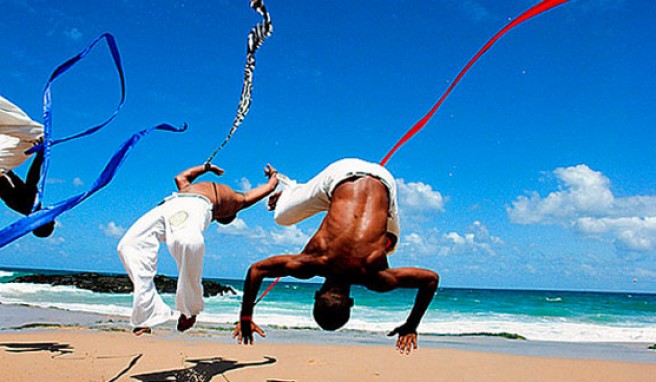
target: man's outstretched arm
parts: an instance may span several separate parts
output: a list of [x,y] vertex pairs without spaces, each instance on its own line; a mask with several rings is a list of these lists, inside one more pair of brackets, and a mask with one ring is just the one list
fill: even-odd
[[39,150],[35,155],[31,165],[28,171],[25,182],[27,187],[31,190],[33,189],[36,194],[37,185],[40,179],[41,167],[43,163],[44,155],[43,150]]
[[244,289],[239,322],[233,333],[233,338],[238,336],[238,343],[252,344],[254,339],[252,332],[255,331],[262,336],[264,336],[263,331],[254,323],[252,319],[254,307],[257,295],[264,278],[291,276],[299,278],[306,279],[313,277],[315,274],[311,272],[311,265],[300,260],[300,255],[282,255],[270,257],[254,264],[249,268],[244,284]]
[[419,268],[395,268],[385,270],[380,273],[381,281],[374,289],[384,291],[400,288],[417,288],[418,290],[413,307],[405,323],[398,327],[388,334],[390,336],[399,335],[396,345],[397,349],[402,353],[410,354],[411,350],[417,348],[417,334],[416,330],[421,320],[432,300],[437,289],[439,278],[438,274],[430,270]]
[[26,177],[25,182],[11,170],[5,174],[9,181],[3,182],[3,188],[0,192],[2,199],[8,207],[24,215],[29,215],[32,211],[38,189],[38,184],[40,177],[40,172],[43,161],[43,151],[38,151],[35,155]]
[[275,189],[278,184],[277,171],[272,166],[268,164],[264,170],[265,174],[268,178],[267,183],[256,188],[243,193],[244,197],[243,206],[242,208],[247,208],[256,203],[271,193]]
[[219,176],[225,172],[217,166],[212,164],[204,164],[187,169],[182,172],[175,177],[176,187],[177,185],[178,190],[182,190],[186,187],[190,185],[197,177],[207,172],[211,172]]

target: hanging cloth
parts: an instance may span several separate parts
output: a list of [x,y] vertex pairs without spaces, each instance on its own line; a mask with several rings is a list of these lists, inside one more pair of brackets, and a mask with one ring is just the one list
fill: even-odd
[[215,150],[206,161],[207,164],[211,163],[214,158],[221,149],[226,145],[242,122],[249,110],[252,98],[253,74],[255,67],[255,53],[259,47],[263,44],[264,40],[272,34],[273,28],[269,14],[264,5],[263,0],[251,0],[250,5],[254,10],[263,16],[263,20],[254,27],[248,35],[247,50],[247,56],[244,71],[244,80],[239,105],[231,128],[228,134],[224,140]]
[[[125,79],[119,51],[114,36],[108,33],[104,33],[96,39],[85,49],[56,68],[51,75],[46,85],[43,96],[43,120],[44,132],[43,143],[35,146],[25,153],[30,154],[42,149],[44,153],[44,159],[41,168],[41,178],[38,185],[38,189],[36,199],[34,205],[35,211],[43,199],[45,188],[45,184],[50,162],[50,152],[52,146],[61,143],[78,138],[89,135],[99,130],[108,124],[117,116],[125,101]],[[52,139],[52,105],[51,88],[54,81],[60,76],[69,70],[77,63],[86,57],[91,50],[102,40],[105,40],[110,51],[114,65],[119,76],[121,91],[120,99],[118,104],[111,115],[101,123],[83,131],[64,138],[56,139]]]

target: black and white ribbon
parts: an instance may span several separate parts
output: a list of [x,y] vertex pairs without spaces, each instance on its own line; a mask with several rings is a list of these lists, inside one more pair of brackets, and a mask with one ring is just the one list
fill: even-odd
[[244,80],[239,105],[231,128],[227,136],[207,160],[206,163],[210,163],[221,149],[226,145],[243,121],[250,108],[253,83],[253,74],[255,67],[255,53],[259,47],[263,44],[264,40],[272,34],[273,27],[270,17],[262,0],[251,0],[250,5],[254,10],[263,16],[263,20],[252,28],[248,36],[246,61],[244,71]]

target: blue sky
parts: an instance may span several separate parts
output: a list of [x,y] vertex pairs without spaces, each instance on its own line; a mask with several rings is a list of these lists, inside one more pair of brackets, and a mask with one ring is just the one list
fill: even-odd
[[[508,32],[467,74],[426,127],[392,157],[387,167],[398,178],[402,224],[401,248],[389,259],[392,266],[420,265],[440,272],[445,287],[469,287],[656,291],[656,225],[655,100],[656,7],[641,1],[573,0]],[[5,20],[0,25],[0,92],[40,122],[41,93],[51,71],[102,33],[114,33],[122,54],[127,78],[127,100],[123,111],[113,123],[93,136],[55,147],[45,202],[56,202],[89,187],[117,145],[134,131],[162,122],[190,125],[183,134],[155,132],[140,143],[111,185],[59,219],[56,235],[44,241],[27,236],[0,250],[0,266],[123,272],[115,247],[125,229],[175,188],[173,177],[183,169],[203,162],[229,131],[241,89],[246,34],[260,18],[244,0],[201,2],[169,1],[59,2],[0,0]],[[258,52],[252,108],[243,125],[214,162],[227,171],[220,181],[240,191],[264,182],[262,169],[267,162],[298,181],[305,181],[335,159],[352,156],[378,162],[407,129],[426,113],[474,53],[511,19],[537,2],[533,1],[458,0],[357,2],[341,0],[326,2],[268,0],[275,31]],[[229,227],[210,226],[206,233],[205,276],[241,278],[251,262],[279,253],[297,253],[318,226],[321,216],[288,228],[276,226],[262,202],[246,211]],[[104,45],[54,84],[54,134],[62,137],[106,118],[119,98],[118,82]],[[175,275],[173,259],[162,249],[160,271]],[[19,217],[7,208],[0,210],[0,225],[5,226]]]

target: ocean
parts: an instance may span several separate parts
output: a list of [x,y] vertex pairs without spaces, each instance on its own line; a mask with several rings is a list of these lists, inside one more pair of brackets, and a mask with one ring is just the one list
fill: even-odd
[[[601,292],[440,288],[437,293],[418,330],[420,334],[442,336],[489,333],[493,334],[508,333],[520,335],[529,340],[570,342],[656,342],[656,294]],[[131,295],[98,293],[66,286],[53,286],[42,284],[12,283],[15,277],[32,274],[61,274],[61,271],[0,269],[0,304],[21,304],[38,307],[51,307],[75,311],[116,315],[129,317],[131,309]],[[314,292],[319,284],[281,281],[256,307],[254,318],[256,323],[283,328],[317,328],[312,317],[312,304]],[[387,332],[404,322],[414,301],[415,290],[399,290],[387,293],[375,293],[360,287],[354,287],[352,293],[355,303],[351,319],[344,329],[372,332]],[[224,285],[231,285],[239,294],[206,298],[206,310],[198,317],[201,323],[231,324],[237,320],[241,300],[242,280],[212,279]],[[174,307],[174,294],[163,294],[164,301]],[[265,281],[262,290],[269,284]]]

